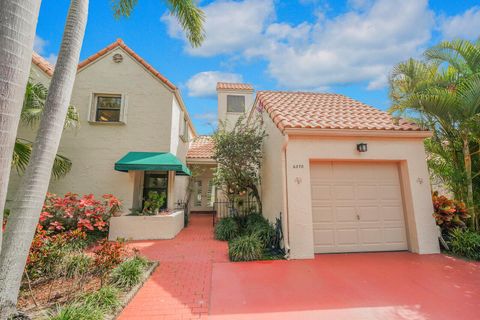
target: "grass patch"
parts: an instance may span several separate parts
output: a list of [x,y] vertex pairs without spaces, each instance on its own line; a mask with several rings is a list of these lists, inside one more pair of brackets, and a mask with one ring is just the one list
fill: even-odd
[[106,312],[110,312],[116,309],[121,306],[120,297],[120,290],[114,287],[110,286],[105,286],[97,291],[88,294],[84,296],[82,300],[83,304],[90,306],[94,308],[98,308]]
[[58,311],[47,319],[52,320],[102,320],[105,318],[103,310],[100,308],[89,305],[83,304],[72,304],[61,308],[57,310]]
[[138,284],[142,279],[143,272],[147,265],[148,265],[148,261],[144,258],[137,256],[133,258],[121,263],[115,268],[113,270],[110,276],[110,283],[116,287],[122,289],[129,289]]

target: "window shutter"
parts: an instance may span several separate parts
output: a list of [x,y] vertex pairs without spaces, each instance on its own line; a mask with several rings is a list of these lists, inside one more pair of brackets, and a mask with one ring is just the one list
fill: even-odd
[[128,102],[128,98],[127,94],[123,94],[122,97],[122,106],[121,111],[120,122],[126,123],[127,121],[127,112]]

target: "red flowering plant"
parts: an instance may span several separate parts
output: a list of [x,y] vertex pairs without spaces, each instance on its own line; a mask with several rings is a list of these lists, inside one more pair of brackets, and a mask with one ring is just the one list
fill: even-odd
[[107,273],[126,259],[130,254],[130,252],[127,247],[125,241],[121,240],[114,241],[112,242],[105,239],[100,241],[93,251],[94,255],[94,264],[95,268],[100,275],[103,283],[104,278]]
[[52,231],[46,230],[39,224],[36,231],[34,238],[31,245],[25,269],[30,279],[35,279],[41,277],[48,278],[57,275],[58,270],[57,269],[65,255],[81,246],[86,237],[86,233],[78,229],[54,234]]
[[437,225],[441,227],[443,233],[448,234],[452,229],[459,228],[466,228],[466,222],[469,217],[468,210],[463,202],[456,200],[447,198],[446,196],[440,196],[436,190],[432,196],[434,211],[433,215],[436,221]]
[[98,200],[91,194],[82,196],[72,193],[67,193],[64,197],[60,197],[54,194],[48,193],[45,200],[40,217],[39,224],[46,230],[56,233],[73,230],[85,231],[87,234],[99,231],[105,233],[108,231],[108,220],[113,214],[121,208],[121,203],[117,198],[110,194],[106,194],[102,196],[102,200]]

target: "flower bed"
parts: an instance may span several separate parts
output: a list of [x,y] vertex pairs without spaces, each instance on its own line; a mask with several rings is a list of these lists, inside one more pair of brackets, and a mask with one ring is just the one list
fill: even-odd
[[[18,303],[18,310],[34,319],[65,319],[65,314],[69,315],[68,319],[76,319],[76,314],[89,315],[88,319],[103,319],[116,313],[131,294],[132,288],[138,286],[152,270],[155,264],[138,255],[138,251],[130,249],[124,241],[109,242],[106,238],[109,227],[109,220],[113,214],[119,210],[121,205],[120,201],[110,194],[103,195],[101,200],[95,199],[93,195],[80,196],[70,193],[61,198],[51,193],[47,195],[27,260]],[[114,304],[107,307],[102,302]]]

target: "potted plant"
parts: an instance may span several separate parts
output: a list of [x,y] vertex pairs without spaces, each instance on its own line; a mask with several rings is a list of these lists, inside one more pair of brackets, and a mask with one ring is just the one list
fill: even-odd
[[148,193],[148,197],[144,204],[144,207],[143,212],[148,215],[156,215],[158,214],[160,209],[165,203],[165,195],[161,194],[160,194],[156,191],[151,191]]

